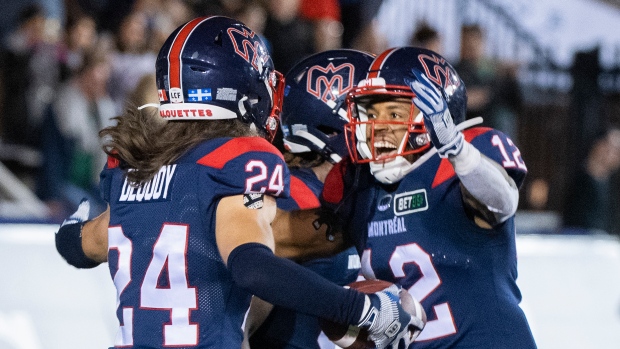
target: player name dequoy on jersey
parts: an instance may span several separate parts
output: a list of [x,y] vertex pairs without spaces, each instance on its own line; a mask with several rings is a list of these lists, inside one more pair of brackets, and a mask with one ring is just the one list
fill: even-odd
[[163,200],[167,199],[169,189],[177,164],[163,166],[153,178],[149,182],[142,186],[135,186],[128,182],[126,177],[124,181],[119,201],[132,202],[139,202],[153,200]]

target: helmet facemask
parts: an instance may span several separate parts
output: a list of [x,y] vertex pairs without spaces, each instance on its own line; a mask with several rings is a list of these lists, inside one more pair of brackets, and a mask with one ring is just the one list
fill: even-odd
[[[267,89],[272,103],[270,112],[263,125],[255,125],[265,131],[267,139],[271,142],[274,140],[280,123],[280,116],[282,109],[284,86],[284,78],[282,74],[275,70],[265,70],[265,75],[262,79]],[[258,117],[252,118],[257,121],[261,119]],[[253,109],[252,108],[252,113],[259,112]]]
[[[414,96],[410,89],[399,86],[388,86],[382,85],[360,87],[351,92],[347,98],[349,122],[345,127],[346,138],[350,155],[355,163],[369,163],[373,174],[380,181],[384,183],[392,183],[401,179],[405,172],[419,156],[428,150],[431,145],[423,120],[423,116],[411,101]],[[408,116],[398,121],[375,120],[368,117],[368,107],[377,103],[398,100],[411,102]],[[395,139],[398,144],[393,144]],[[384,136],[391,133],[388,137]]]

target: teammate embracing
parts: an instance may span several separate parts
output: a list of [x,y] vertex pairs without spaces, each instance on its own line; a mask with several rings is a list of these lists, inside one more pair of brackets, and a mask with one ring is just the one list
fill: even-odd
[[193,19],[175,30],[161,48],[156,64],[156,79],[161,103],[158,107],[159,121],[145,110],[131,110],[117,119],[118,124],[102,131],[109,159],[101,175],[101,191],[110,208],[102,215],[88,222],[87,201],[61,226],[56,236],[57,250],[72,265],[83,268],[93,267],[107,260],[117,292],[117,315],[120,325],[113,348],[240,348],[243,339],[242,326],[252,294],[272,303],[304,313],[366,328],[379,348],[390,348],[409,343],[415,319],[400,306],[397,286],[369,295],[341,287],[294,263],[273,254],[274,240],[271,225],[276,212],[276,198],[288,196],[290,174],[281,154],[265,138],[272,138],[276,130],[281,103],[282,77],[275,69],[263,42],[253,31],[234,19],[216,16]]
[[[356,280],[359,272],[360,260],[356,250],[352,247],[333,256],[325,257],[333,254],[342,246],[340,241],[327,242],[328,237],[324,228],[315,229],[313,223],[317,218],[320,204],[319,199],[325,177],[332,167],[348,155],[344,134],[344,126],[347,122],[345,100],[346,94],[364,78],[374,56],[360,51],[344,49],[337,49],[314,54],[300,61],[286,74],[284,96],[281,117],[287,163],[291,172],[291,197],[276,199],[278,210],[273,224],[276,255],[292,258],[307,268],[342,286],[346,285]],[[249,341],[251,349],[269,348],[304,349],[317,349],[335,345],[326,339],[317,341],[320,331],[318,318],[279,306],[272,309],[255,298],[252,302],[253,307],[246,323],[246,329],[253,333]],[[254,331],[260,314],[255,309],[271,309],[263,324]]]

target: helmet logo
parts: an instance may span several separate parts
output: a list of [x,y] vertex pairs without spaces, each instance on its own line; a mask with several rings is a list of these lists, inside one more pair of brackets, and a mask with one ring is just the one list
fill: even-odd
[[307,73],[307,92],[326,103],[329,101],[335,102],[338,98],[354,87],[354,82],[355,68],[353,64],[347,63],[342,64],[336,67],[331,63],[326,67],[317,65],[310,68]]
[[170,97],[170,101],[173,103],[183,103],[184,101],[183,92],[181,88],[175,88],[177,87],[173,88],[170,88],[169,93]]
[[418,58],[425,71],[425,75],[432,81],[439,86],[440,86],[449,94],[460,86],[460,81],[457,77],[456,73],[448,64],[444,59],[435,55],[420,54]]
[[[241,30],[234,28],[229,28],[227,32],[234,46],[235,52],[254,67],[258,72],[262,74],[264,64],[269,60],[269,56],[266,50],[254,32],[245,28]],[[250,57],[250,50],[252,53],[252,57]]]

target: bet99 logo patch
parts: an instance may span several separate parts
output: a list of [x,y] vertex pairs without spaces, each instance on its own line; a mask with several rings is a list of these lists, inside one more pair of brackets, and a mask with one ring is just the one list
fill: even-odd
[[395,215],[399,216],[421,211],[428,210],[428,205],[427,194],[425,189],[422,189],[414,191],[408,192],[395,195],[394,202],[394,211]]

